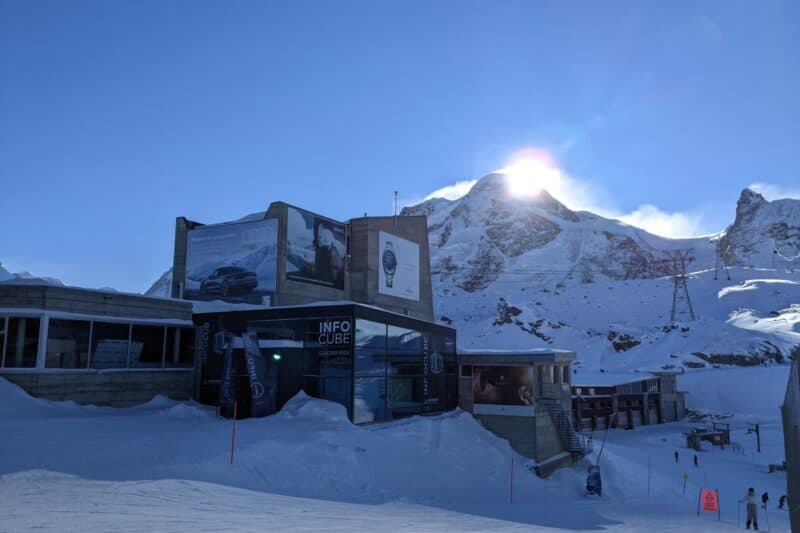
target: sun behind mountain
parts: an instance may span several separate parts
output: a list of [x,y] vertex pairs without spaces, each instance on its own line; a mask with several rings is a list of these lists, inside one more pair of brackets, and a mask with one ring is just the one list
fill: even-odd
[[528,149],[516,154],[511,163],[497,172],[506,176],[509,193],[517,197],[528,197],[537,195],[542,191],[556,191],[561,190],[564,184],[564,177],[553,158],[546,152],[535,149]]

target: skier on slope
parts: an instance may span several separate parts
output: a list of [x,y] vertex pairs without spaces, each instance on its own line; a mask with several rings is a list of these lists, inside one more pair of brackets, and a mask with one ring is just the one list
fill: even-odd
[[783,510],[786,499],[786,495],[782,495],[779,499],[779,500],[778,508]]
[[769,499],[768,491],[767,493],[765,490],[765,493],[763,493],[761,498],[762,502],[762,508],[766,509],[767,507],[767,503]]
[[758,507],[758,503],[754,488],[751,487],[743,498],[739,500],[739,503],[746,503],[746,529],[750,529],[751,522],[753,524],[754,530],[758,531],[757,511]]

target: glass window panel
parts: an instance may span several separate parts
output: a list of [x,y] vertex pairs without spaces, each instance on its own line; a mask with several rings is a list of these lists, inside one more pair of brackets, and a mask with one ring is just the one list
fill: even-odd
[[127,368],[127,362],[129,338],[129,324],[121,323],[94,322],[93,325],[91,359],[91,368],[99,369],[114,368]]
[[132,337],[130,347],[130,368],[158,368],[162,367],[162,363],[164,350],[164,326],[152,326],[138,325],[134,324],[132,330]]
[[456,375],[452,374],[448,374],[446,377],[447,383],[447,398],[446,403],[447,409],[453,409],[458,407],[458,379]]
[[5,333],[6,317],[0,315],[0,367],[3,364],[5,339]]
[[356,320],[355,355],[354,413],[353,418],[354,423],[363,423],[386,420],[386,325],[364,320]]
[[180,337],[178,361],[178,367],[185,368],[193,368],[195,363],[195,328],[182,328],[180,331]]
[[387,334],[387,370],[389,385],[387,418],[391,419],[414,415],[422,412],[423,399],[422,336],[420,332],[388,325]]
[[40,322],[39,318],[19,317],[8,317],[8,330],[6,342],[5,368],[31,367],[35,367],[36,363]]
[[194,367],[195,339],[195,332],[194,328],[167,327],[167,333],[166,346],[165,367],[170,368],[190,368]]
[[88,367],[90,325],[90,321],[81,321],[57,319],[50,318],[49,322],[45,364],[46,368],[61,368],[84,369]]

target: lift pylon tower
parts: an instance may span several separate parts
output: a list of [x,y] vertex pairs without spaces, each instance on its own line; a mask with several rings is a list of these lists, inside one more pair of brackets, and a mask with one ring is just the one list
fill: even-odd
[[728,258],[731,254],[733,249],[731,244],[727,242],[727,246],[723,250],[721,240],[717,239],[716,241],[711,241],[715,244],[716,256],[714,280],[718,280],[718,276],[720,267],[721,265],[726,275],[727,280],[731,280],[731,279],[728,267]]
[[694,261],[694,249],[678,250],[667,253],[671,263],[672,278],[673,280],[673,296],[670,322],[674,323],[677,315],[682,315],[689,314],[691,322],[695,320],[695,316],[688,291],[686,269],[687,264]]

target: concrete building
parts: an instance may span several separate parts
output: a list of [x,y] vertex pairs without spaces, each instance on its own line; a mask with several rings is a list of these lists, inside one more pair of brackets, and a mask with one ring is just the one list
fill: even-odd
[[[238,226],[259,221],[273,221],[275,236],[275,261],[269,265],[274,273],[270,275],[270,305],[284,306],[299,305],[322,301],[351,301],[380,307],[387,310],[428,321],[434,321],[428,240],[427,222],[425,216],[363,217],[341,222],[308,212],[283,202],[273,202],[262,216],[252,217],[242,221],[208,226],[182,217],[176,219],[172,288],[172,298],[202,299],[202,294],[186,294],[194,278],[210,276],[212,268],[191,256],[192,230],[223,228],[232,231]],[[322,247],[319,232],[334,235],[334,249],[340,249],[342,265],[341,277],[323,279],[312,272],[303,272],[303,254],[307,252],[306,267],[313,271],[312,263]],[[402,276],[404,280],[403,291],[397,286]],[[224,299],[234,302],[239,298],[233,297]],[[214,265],[218,267],[224,264],[222,260]],[[217,252],[206,247],[205,252]]]
[[[612,427],[630,429],[642,425],[658,424],[682,419],[685,415],[685,393],[677,390],[677,375],[673,372],[659,372],[651,374],[616,374],[608,373],[585,375],[580,373],[574,376],[572,382],[572,402],[573,422],[577,428],[592,431],[606,429],[610,421]],[[617,417],[611,418],[615,412]]]
[[800,531],[800,363],[798,350],[796,349],[787,384],[787,388],[783,404],[781,408],[786,459],[787,501],[790,517],[791,530],[795,532]]
[[515,451],[535,461],[537,474],[545,476],[560,466],[570,464],[590,451],[590,442],[576,431],[571,422],[571,365],[576,357],[574,352],[558,350],[496,351],[475,351],[459,351],[459,403],[462,409],[471,413],[484,427],[508,441]]
[[0,285],[0,376],[24,388],[31,395],[52,400],[65,400],[102,405],[127,406],[149,401],[157,394],[183,400],[192,398],[194,390],[194,347],[195,331],[192,319],[192,305],[188,302],[151,298],[130,294],[58,286],[4,283]]

